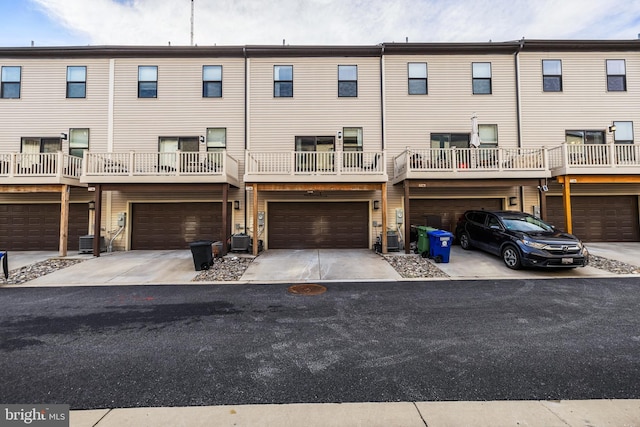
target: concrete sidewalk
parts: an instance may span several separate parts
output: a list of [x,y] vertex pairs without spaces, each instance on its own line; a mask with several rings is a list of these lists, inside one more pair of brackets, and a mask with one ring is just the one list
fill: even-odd
[[502,401],[480,402],[404,402],[382,403],[346,403],[267,405],[218,406],[163,408],[139,408],[103,410],[71,411],[71,427],[156,427],[160,426],[219,427],[290,427],[350,427],[354,426],[381,427],[445,427],[472,426],[476,427],[527,426],[554,427],[581,427],[590,426],[605,427],[640,426],[640,400],[586,400],[582,401]]

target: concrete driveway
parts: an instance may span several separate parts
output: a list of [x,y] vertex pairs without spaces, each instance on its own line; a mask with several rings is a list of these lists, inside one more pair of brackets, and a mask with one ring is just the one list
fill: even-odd
[[[66,258],[81,258],[83,262],[35,279],[20,286],[101,285],[208,283],[191,281],[199,274],[194,269],[191,252],[187,250],[166,250],[162,251],[136,251],[105,253],[99,256],[71,254]],[[426,280],[424,278],[404,279],[379,255],[370,250],[271,250],[261,253],[249,266],[239,283],[305,282],[326,281]],[[476,250],[464,251],[458,246],[453,246],[449,263],[435,264],[452,279],[503,279],[595,277],[620,276],[591,266],[566,270],[511,270],[505,267],[500,258]],[[634,265],[640,265],[640,242],[627,243],[593,243],[587,245],[592,254]],[[13,270],[51,258],[57,258],[57,251],[9,252],[9,269]],[[389,256],[416,256],[395,252]]]

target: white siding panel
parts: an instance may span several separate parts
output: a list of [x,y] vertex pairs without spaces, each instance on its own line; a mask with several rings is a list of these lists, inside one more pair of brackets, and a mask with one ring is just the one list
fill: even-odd
[[[251,94],[249,106],[250,113],[249,126],[249,149],[256,151],[290,151],[295,149],[295,136],[334,136],[345,127],[363,127],[364,150],[381,150],[381,124],[380,67],[379,58],[251,58],[249,72]],[[273,65],[293,65],[293,86],[294,96],[290,98],[273,98]],[[358,65],[358,96],[353,98],[338,97],[338,65]]]
[[[523,145],[528,146],[557,146],[565,142],[565,130],[604,130],[615,121],[633,121],[636,143],[640,135],[640,120],[637,116],[640,106],[640,60],[636,52],[540,52],[530,53],[525,51],[521,55],[520,63],[521,71],[521,94]],[[542,85],[542,59],[562,59],[563,92],[543,92]],[[626,59],[627,92],[607,92],[606,75],[606,59]],[[607,140],[612,137],[608,133]]]
[[[3,151],[20,151],[21,137],[58,137],[61,132],[68,133],[70,128],[90,128],[90,149],[101,149],[106,146],[107,131],[108,75],[109,63],[107,59],[47,59],[2,60],[1,66],[21,66],[21,88],[20,99],[3,99],[0,103],[0,115],[4,123],[11,123],[11,126],[4,126],[0,135],[0,146]],[[86,98],[78,99],[66,99],[66,80],[67,66],[87,66],[87,81]],[[68,153],[68,141],[63,141],[63,151]]]
[[[471,133],[471,115],[477,112],[479,124],[498,124],[498,142],[501,147],[517,147],[517,126],[515,84],[515,68],[513,55],[393,55],[385,57],[385,102],[386,148],[391,159],[409,146],[418,148],[429,146],[430,134],[436,132]],[[409,62],[426,62],[428,66],[428,95],[408,95],[408,74],[407,70]],[[492,95],[472,95],[472,62],[490,62],[492,66]]]

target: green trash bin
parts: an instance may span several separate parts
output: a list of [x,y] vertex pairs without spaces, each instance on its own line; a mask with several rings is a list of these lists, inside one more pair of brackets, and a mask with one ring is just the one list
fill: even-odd
[[436,230],[436,228],[425,226],[417,226],[418,239],[417,246],[417,253],[426,258],[429,256],[429,251],[430,247],[429,242],[429,237],[428,232]]

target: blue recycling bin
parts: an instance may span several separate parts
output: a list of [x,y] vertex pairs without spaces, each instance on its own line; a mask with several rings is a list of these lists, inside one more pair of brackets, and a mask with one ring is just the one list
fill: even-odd
[[448,263],[450,258],[450,251],[453,240],[453,234],[447,231],[441,230],[428,231],[429,241],[429,257],[439,264],[441,262]]

